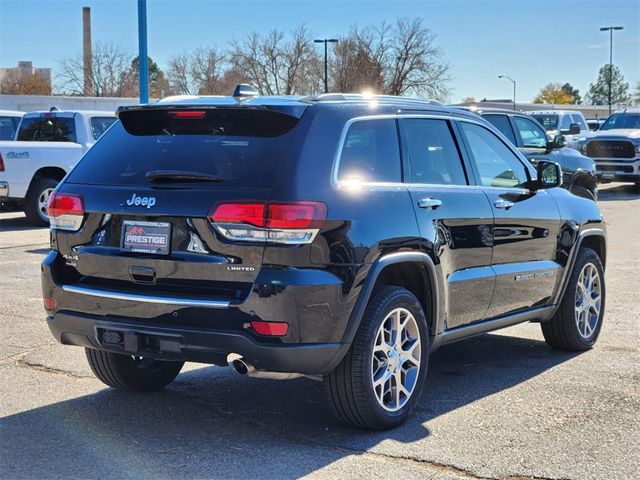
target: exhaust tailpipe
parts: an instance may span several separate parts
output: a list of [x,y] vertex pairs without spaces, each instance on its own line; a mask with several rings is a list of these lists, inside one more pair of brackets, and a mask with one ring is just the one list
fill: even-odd
[[300,373],[278,372],[272,372],[256,370],[254,366],[248,362],[241,356],[235,353],[232,353],[227,356],[227,362],[230,363],[237,372],[242,375],[247,375],[254,378],[260,378],[278,380],[285,380],[306,377],[316,380],[322,380],[321,376],[304,375]]

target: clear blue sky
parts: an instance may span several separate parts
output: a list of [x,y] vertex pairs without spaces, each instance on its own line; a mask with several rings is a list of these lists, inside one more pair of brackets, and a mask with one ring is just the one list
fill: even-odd
[[[453,76],[451,101],[458,101],[464,97],[511,98],[512,86],[508,81],[496,79],[498,74],[511,75],[518,83],[518,101],[530,101],[540,88],[548,82],[570,82],[584,94],[601,66],[608,62],[608,33],[599,32],[599,26],[624,25],[624,31],[614,33],[614,61],[633,88],[640,77],[640,0],[559,1],[523,0],[376,1],[257,0],[253,1],[148,0],[149,55],[164,69],[172,55],[201,46],[224,46],[234,38],[241,38],[250,31],[289,30],[304,22],[315,36],[340,36],[356,25],[378,24],[384,20],[393,21],[397,16],[421,17],[434,33],[446,59],[451,63]],[[0,0],[0,67],[14,66],[18,60],[32,60],[36,66],[56,68],[61,59],[81,51],[82,32],[81,11],[84,5],[92,7],[92,40],[117,43],[135,54],[137,50],[137,0]]]

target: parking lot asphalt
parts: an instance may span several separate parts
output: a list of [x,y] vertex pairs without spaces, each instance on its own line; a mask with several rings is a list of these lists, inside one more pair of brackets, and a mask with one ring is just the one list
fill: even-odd
[[48,230],[29,227],[22,213],[0,213],[0,477],[5,478],[290,478],[294,477],[327,478],[377,477],[467,479],[484,478],[623,479],[640,478],[640,238],[640,197],[632,185],[612,184],[601,186],[599,203],[608,225],[607,300],[603,330],[595,349],[579,354],[554,351],[544,343],[538,324],[525,324],[444,347],[432,356],[426,393],[409,423],[389,432],[372,433],[341,427],[333,418],[325,401],[322,383],[307,379],[280,381],[246,378],[226,368],[189,364],[170,387],[153,394],[128,394],[109,389],[92,376],[82,349],[55,344],[44,321],[38,265],[48,250]]

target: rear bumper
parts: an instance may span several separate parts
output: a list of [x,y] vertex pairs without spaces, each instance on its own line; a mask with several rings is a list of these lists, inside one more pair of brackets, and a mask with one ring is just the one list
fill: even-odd
[[[337,366],[348,349],[350,345],[339,343],[282,345],[284,344],[259,344],[245,334],[200,328],[172,328],[147,322],[142,323],[90,315],[61,311],[47,318],[48,325],[56,340],[63,344],[80,346],[118,353],[137,355],[162,360],[172,360],[189,361],[225,365],[228,353],[238,353],[259,370],[279,372],[294,372],[312,375],[328,374]],[[121,333],[124,341],[120,344],[109,344],[104,342],[104,332],[116,332]]]
[[[241,300],[175,297],[149,290],[123,290],[116,291],[108,286],[88,287],[79,280],[73,281],[67,278],[65,260],[57,251],[51,251],[41,264],[43,296],[55,299],[57,308],[49,313],[48,324],[55,338],[61,343],[168,360],[184,360],[226,365],[227,354],[238,353],[259,370],[320,375],[332,372],[350,347],[343,338],[355,296],[345,296],[341,280],[329,271],[312,269],[262,269],[249,295]],[[255,320],[285,322],[290,326],[287,335],[280,337],[259,336],[249,325]],[[126,334],[131,341],[116,345],[101,341],[104,330]]]

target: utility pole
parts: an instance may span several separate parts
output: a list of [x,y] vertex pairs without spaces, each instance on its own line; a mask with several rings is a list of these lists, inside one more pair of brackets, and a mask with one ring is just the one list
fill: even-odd
[[516,81],[514,80],[510,77],[506,75],[498,75],[498,79],[502,79],[503,78],[507,79],[512,82],[513,86],[513,109],[516,110]]
[[147,38],[146,4],[146,0],[138,0],[138,25],[139,47],[139,54],[138,58],[139,62],[139,85],[140,103],[149,103],[149,76],[148,61]]
[[315,39],[313,43],[324,43],[324,93],[328,93],[328,46],[327,48],[328,43],[338,43],[338,39],[328,39]]
[[84,76],[83,89],[83,94],[86,96],[94,95],[92,81],[92,57],[91,34],[91,26],[90,7],[82,7],[83,19],[83,72]]
[[608,90],[608,104],[609,116],[612,111],[612,75],[613,71],[612,60],[613,30],[623,30],[623,26],[611,26],[607,27],[601,27],[599,31],[609,31],[610,35],[610,52],[609,67]]

